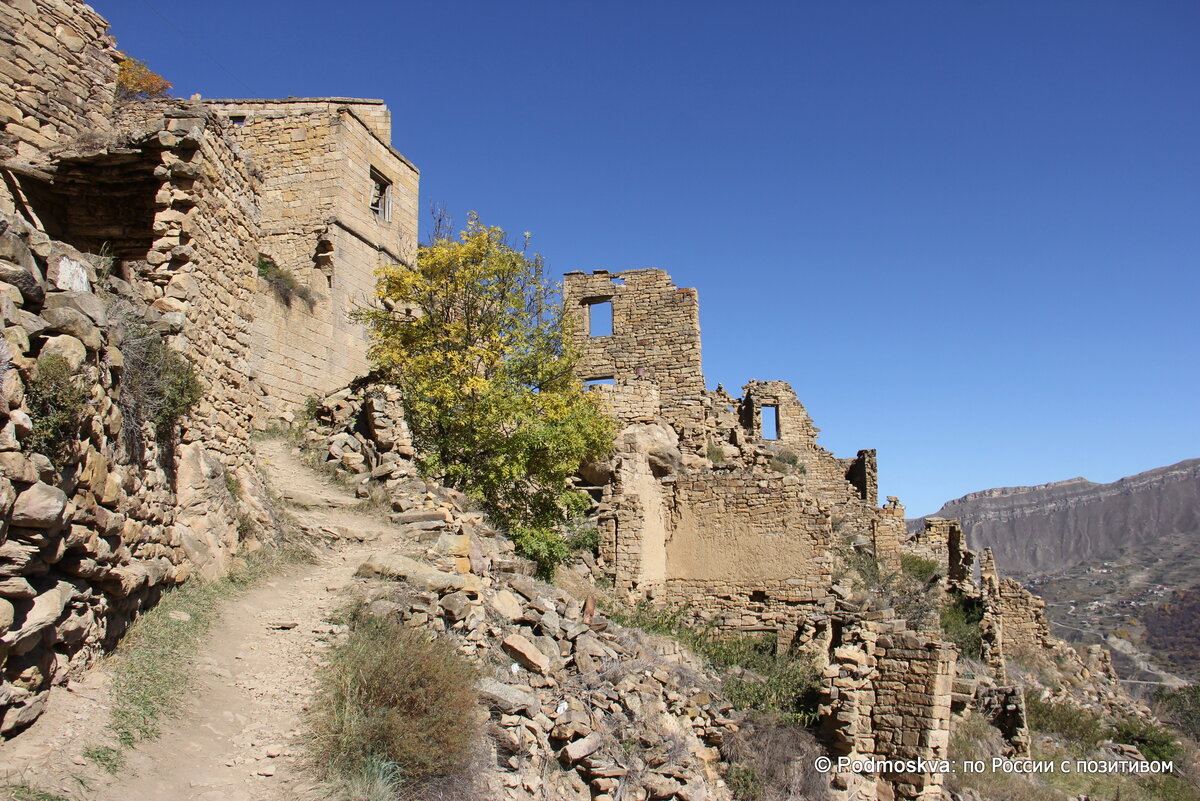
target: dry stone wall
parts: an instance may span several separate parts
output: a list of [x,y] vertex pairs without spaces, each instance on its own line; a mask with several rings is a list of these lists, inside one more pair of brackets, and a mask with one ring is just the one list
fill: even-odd
[[[218,576],[235,554],[273,535],[275,523],[260,500],[263,496],[255,471],[223,454],[198,438],[177,448],[161,445],[149,423],[141,432],[145,451],[132,450],[124,397],[131,390],[125,380],[126,361],[121,349],[134,321],[170,336],[161,314],[131,294],[128,283],[103,274],[109,262],[50,239],[18,218],[0,219],[0,309],[6,326],[0,348],[0,419],[0,511],[4,533],[0,551],[0,732],[11,735],[39,717],[50,687],[76,675],[116,642],[139,612],[154,604],[163,590],[198,573]],[[42,421],[32,403],[50,354],[62,357],[88,395],[78,426],[59,447],[47,454],[31,448]],[[225,475],[237,476],[241,498],[232,496]],[[48,280],[49,265],[57,266],[57,280]]]
[[[390,115],[380,102],[324,98],[311,103],[247,101],[253,125],[240,125],[228,104],[167,100],[114,103],[117,61],[104,19],[74,0],[13,0],[0,4],[0,305],[4,328],[0,351],[0,611],[0,733],[14,734],[42,713],[49,686],[67,681],[117,642],[132,620],[167,588],[196,575],[219,576],[234,556],[260,546],[278,530],[249,457],[252,422],[292,413],[308,397],[346,382],[365,366],[366,338],[344,318],[352,302],[367,302],[378,265],[408,259],[415,244],[417,171],[389,146]],[[131,345],[157,336],[194,366],[201,398],[170,433],[132,423]],[[88,397],[78,429],[66,432],[62,447],[35,446],[40,424],[30,399],[50,354],[61,356]],[[331,446],[340,462],[384,479],[411,474],[402,427],[375,396],[361,400],[372,435],[391,444],[364,454],[351,436]],[[317,309],[288,315],[265,290],[257,258],[272,249],[317,291]],[[374,174],[389,182],[388,205],[378,213],[370,208]]]
[[[105,20],[85,4],[65,0],[10,0],[0,4],[0,162],[42,163],[49,149],[77,136],[102,137],[109,131],[117,70],[117,55]],[[11,214],[17,209],[0,192],[0,213]]]

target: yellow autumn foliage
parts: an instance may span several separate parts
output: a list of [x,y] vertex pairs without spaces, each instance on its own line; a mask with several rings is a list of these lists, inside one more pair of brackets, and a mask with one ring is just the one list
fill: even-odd
[[546,280],[544,260],[508,245],[503,229],[483,225],[473,213],[459,236],[439,238],[420,249],[414,266],[395,265],[380,270],[376,293],[381,307],[357,313],[373,335],[370,357],[378,373],[403,391],[407,418],[425,471],[481,500],[498,524],[547,530],[587,504],[587,499],[569,490],[566,480],[584,461],[605,454],[612,445],[613,426],[573,372],[576,358],[570,349],[567,322],[557,288]]

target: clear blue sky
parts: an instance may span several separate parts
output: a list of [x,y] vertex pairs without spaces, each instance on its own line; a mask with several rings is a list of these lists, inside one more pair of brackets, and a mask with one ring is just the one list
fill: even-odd
[[790,380],[837,455],[878,447],[882,494],[898,494],[915,516],[971,490],[1084,476],[1103,482],[1200,454],[1200,5],[1192,0],[1138,2],[1020,0],[760,2],[275,2],[96,0],[122,47],[170,79],[182,96],[355,96],[384,98],[393,110],[394,144],[422,169],[422,207],[443,203],[461,223],[470,208],[514,234],[529,230],[553,269],[660,267],[701,295],[706,377],[733,390],[750,378]]

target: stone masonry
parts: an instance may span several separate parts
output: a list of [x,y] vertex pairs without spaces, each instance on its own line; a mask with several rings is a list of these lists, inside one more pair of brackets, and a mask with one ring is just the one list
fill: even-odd
[[[279,417],[289,418],[311,395],[325,395],[366,370],[366,336],[345,315],[370,300],[377,266],[410,260],[415,249],[417,170],[390,146],[390,116],[382,102],[334,98],[299,101],[115,101],[118,57],[102,17],[75,0],[5,0],[0,11],[0,390],[0,734],[16,733],[41,714],[50,686],[64,683],[117,643],[133,619],[170,587],[194,575],[219,576],[235,555],[258,548],[278,530],[250,457],[252,429]],[[125,425],[125,335],[134,325],[145,325],[193,365],[203,391],[201,399],[167,440]],[[90,397],[75,443],[50,457],[30,447],[33,431],[28,396],[48,354],[62,356]],[[283,302],[259,273],[263,255],[312,292],[314,304]]]
[[290,98],[282,100],[205,100],[203,104],[229,123],[227,134],[248,155],[263,176],[257,202],[261,210],[258,252],[288,272],[312,293],[312,303],[297,298],[285,303],[273,297],[259,309],[253,320],[253,365],[266,396],[269,416],[285,416],[312,396],[328,394],[367,372],[365,328],[349,320],[350,311],[372,303],[376,269],[390,264],[410,263],[416,248],[418,170],[391,146],[391,115],[382,101],[345,98]]

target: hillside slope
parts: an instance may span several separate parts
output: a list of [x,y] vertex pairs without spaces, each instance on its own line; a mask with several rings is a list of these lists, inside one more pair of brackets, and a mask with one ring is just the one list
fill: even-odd
[[[976,549],[991,547],[1002,570],[1011,575],[1027,576],[1059,570],[1133,546],[1168,536],[1200,535],[1200,459],[1192,459],[1101,485],[1080,477],[1036,486],[996,488],[972,493],[947,503],[933,516],[959,519]],[[920,529],[923,518],[908,521],[910,532]]]

